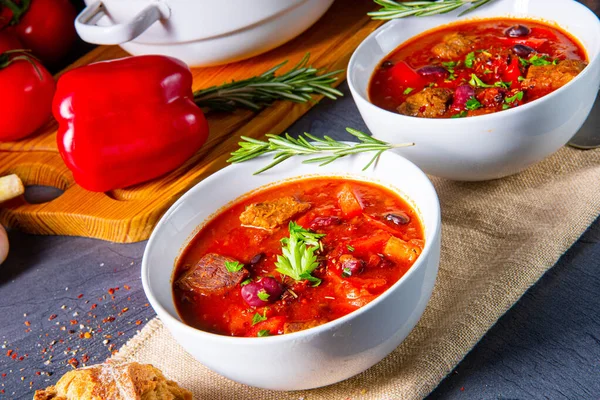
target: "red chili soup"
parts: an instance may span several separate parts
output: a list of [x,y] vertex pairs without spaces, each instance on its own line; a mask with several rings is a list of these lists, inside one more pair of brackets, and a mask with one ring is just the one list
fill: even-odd
[[180,316],[186,324],[208,332],[231,336],[268,336],[294,332],[317,326],[341,317],[369,303],[399,280],[419,257],[424,246],[424,230],[416,211],[396,193],[376,184],[339,178],[319,178],[292,181],[257,192],[227,208],[204,226],[185,249],[176,266],[173,283],[174,300]]
[[586,53],[580,44],[566,32],[556,26],[532,20],[499,18],[456,23],[426,32],[402,44],[382,61],[373,74],[368,91],[370,102],[382,108],[409,116],[429,118],[456,118],[486,114],[513,108],[537,99],[563,86],[580,73],[587,65]]

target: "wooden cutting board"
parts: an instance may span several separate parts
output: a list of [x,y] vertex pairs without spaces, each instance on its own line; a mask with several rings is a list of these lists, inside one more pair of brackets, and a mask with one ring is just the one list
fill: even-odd
[[[55,136],[57,124],[52,120],[36,134],[22,141],[0,143],[0,176],[12,173],[18,174],[26,185],[44,185],[56,187],[64,191],[62,195],[51,201],[41,204],[30,204],[23,198],[17,198],[3,205],[0,211],[0,224],[27,232],[38,234],[84,236],[125,243],[147,239],[159,218],[179,196],[201,180],[227,165],[226,161],[230,153],[236,149],[241,135],[262,139],[266,133],[280,134],[317,103],[298,104],[287,102],[279,102],[259,113],[244,110],[228,113],[209,115],[210,135],[204,147],[181,167],[165,176],[137,186],[103,193],[88,192],[77,185],[58,153]],[[251,59],[227,65],[193,70],[194,90],[254,76],[285,60],[289,60],[288,68],[294,65],[309,51],[312,65],[330,70],[345,69],[353,51],[365,37],[380,25],[381,21],[373,21],[365,14],[374,8],[373,0],[338,1],[314,26],[292,41],[274,50]],[[97,48],[74,63],[66,70],[94,62],[124,57],[128,55],[117,46],[103,46]]]

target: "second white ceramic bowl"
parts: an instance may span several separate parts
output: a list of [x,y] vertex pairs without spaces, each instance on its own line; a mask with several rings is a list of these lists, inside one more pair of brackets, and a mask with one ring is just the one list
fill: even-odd
[[207,0],[85,0],[87,6],[77,18],[75,24],[78,34],[87,42],[99,44],[120,44],[123,49],[134,55],[147,54],[161,54],[181,59],[189,65],[197,67],[228,63],[248,58],[272,49],[296,37],[317,21],[327,10],[335,0],[223,0],[219,1]]
[[[312,164],[303,164],[297,159],[290,159],[279,167],[254,177],[251,173],[266,164],[265,158],[227,167],[201,182],[180,198],[164,215],[153,232],[145,251],[142,264],[142,280],[145,293],[157,314],[181,346],[200,362],[223,376],[248,385],[277,390],[291,390],[308,389],[336,383],[366,370],[390,353],[403,341],[419,320],[431,295],[438,269],[440,253],[440,211],[437,195],[426,175],[410,162],[394,153],[389,152],[383,154],[376,168],[363,173],[362,168],[369,161],[370,155],[361,155],[345,158],[323,167],[316,167]],[[172,276],[176,259],[197,230],[209,217],[223,206],[252,190],[283,181],[311,176],[343,177],[379,183],[397,192],[414,206],[420,216],[425,228],[425,247],[419,258],[407,273],[387,291],[367,305],[341,318],[311,329],[286,335],[258,338],[229,337],[205,332],[188,326],[182,322],[175,309],[172,291]]]
[[[579,130],[589,114],[600,85],[600,22],[594,13],[574,0],[529,0],[525,1],[497,0],[463,17],[457,17],[458,11],[438,16],[395,20],[385,24],[365,39],[352,56],[348,69],[349,87],[362,117],[373,135],[382,140],[393,143],[414,142],[416,146],[396,150],[412,161],[429,174],[455,180],[475,181],[499,178],[516,173],[545,158],[559,149]],[[372,74],[379,62],[403,42],[427,30],[461,19],[503,17],[509,16],[540,19],[556,23],[579,40],[587,52],[590,61],[586,69],[568,84],[552,93],[525,105],[492,114],[458,119],[430,119],[405,116],[381,109],[368,101],[367,89]]]

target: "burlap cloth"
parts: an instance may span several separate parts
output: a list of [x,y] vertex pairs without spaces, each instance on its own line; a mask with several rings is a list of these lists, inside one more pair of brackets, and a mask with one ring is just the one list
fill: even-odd
[[399,399],[419,399],[428,395],[480,339],[486,332],[558,259],[580,236],[600,213],[600,149],[584,151],[564,148],[550,158],[520,174],[500,180],[478,183],[460,183],[433,178],[442,205],[442,256],[439,273],[432,297],[422,318],[408,338],[391,354],[380,363],[358,376],[332,386],[301,392],[275,392],[253,388],[231,381],[212,372],[197,362],[176,343],[159,320],[151,320],[143,330],[120,350],[116,357],[128,361],[151,363],[163,370],[165,374],[192,391],[197,399]]

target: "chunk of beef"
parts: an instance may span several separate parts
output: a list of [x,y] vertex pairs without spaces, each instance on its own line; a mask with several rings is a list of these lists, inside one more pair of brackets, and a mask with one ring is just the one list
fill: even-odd
[[304,321],[286,322],[284,325],[284,334],[292,333],[300,331],[318,326],[328,322],[327,320],[323,319],[316,319],[314,320]]
[[498,105],[503,103],[505,98],[506,90],[502,88],[492,87],[494,88],[486,88],[482,89],[477,93],[476,97],[481,103],[485,107],[495,107]]
[[537,66],[533,65],[529,67],[526,78],[522,83],[522,87],[527,88],[531,90],[549,92],[557,89],[563,86],[569,82],[583,70],[587,65],[585,62],[577,60],[563,60],[557,64],[553,64]]
[[226,267],[226,262],[235,262],[236,260],[232,258],[213,253],[209,253],[202,257],[197,264],[183,274],[176,283],[181,289],[204,294],[214,294],[223,292],[234,287],[238,284],[247,276],[248,272],[245,268],[235,272],[230,272]]
[[473,37],[467,36],[461,33],[452,33],[443,37],[443,41],[432,48],[432,52],[438,57],[442,59],[453,59],[466,54],[471,51],[475,41]]
[[284,224],[296,215],[310,209],[310,204],[298,201],[292,197],[284,197],[271,201],[267,201],[260,203],[250,204],[240,216],[240,220],[243,226],[247,226],[265,229],[273,229]]
[[407,98],[405,102],[400,105],[397,110],[400,114],[418,117],[433,118],[442,116],[447,111],[449,103],[451,103],[453,91],[448,88],[426,88],[421,91]]

